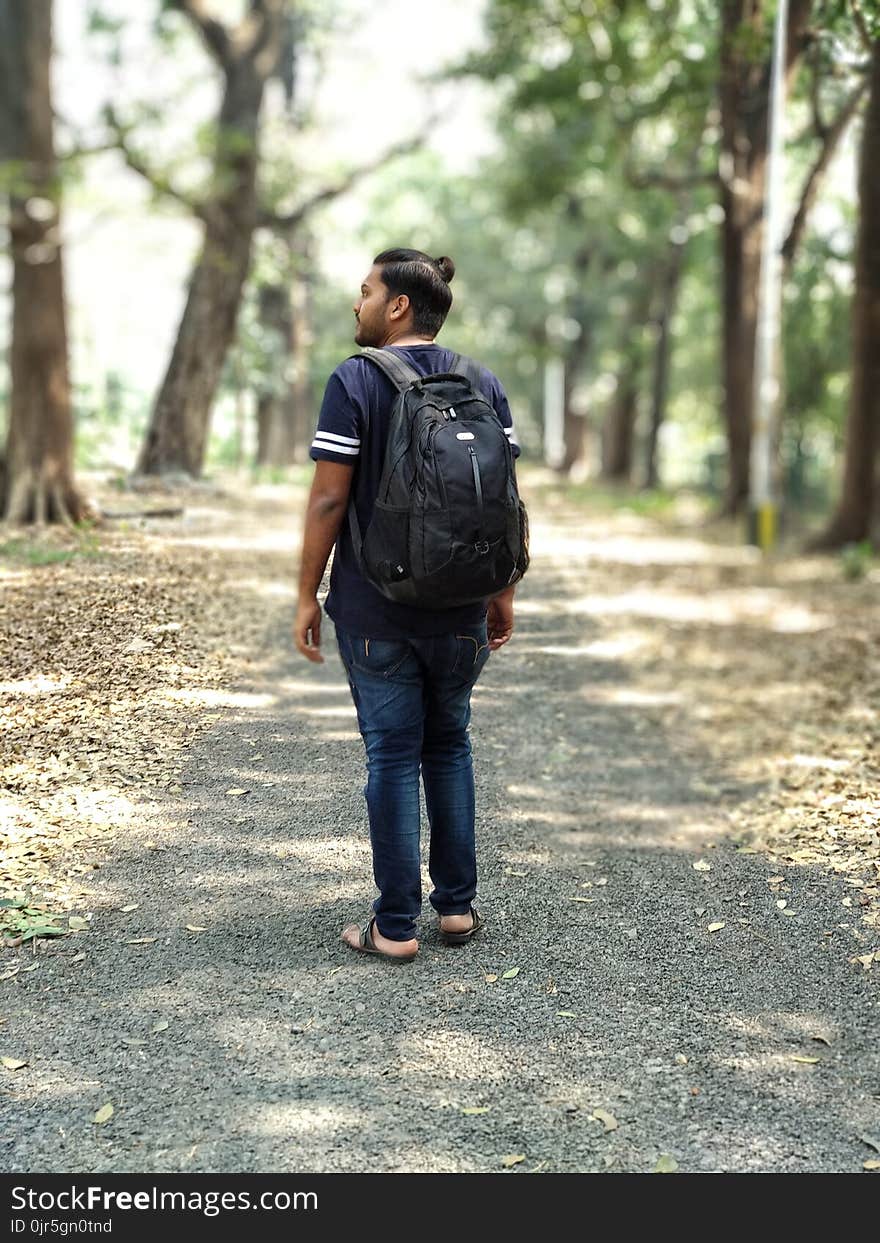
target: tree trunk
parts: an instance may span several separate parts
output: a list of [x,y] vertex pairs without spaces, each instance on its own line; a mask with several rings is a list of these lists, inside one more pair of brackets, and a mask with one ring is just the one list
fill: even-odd
[[312,321],[312,283],[308,266],[309,250],[307,246],[303,253],[307,262],[304,270],[294,274],[291,286],[290,304],[291,320],[291,354],[292,376],[287,397],[289,405],[288,423],[290,430],[290,461],[294,463],[306,460],[316,420],[314,394],[311,378],[311,352],[314,339]]
[[648,488],[656,488],[659,483],[658,450],[660,430],[665,419],[671,357],[671,326],[677,303],[684,263],[686,241],[674,242],[662,281],[658,314],[655,322],[656,337],[653,366],[650,425],[646,444],[644,486]]
[[601,475],[604,479],[620,483],[628,482],[631,476],[634,454],[634,437],[638,406],[639,390],[637,372],[626,363],[619,376],[616,390],[603,427]]
[[628,482],[631,476],[634,459],[634,443],[641,375],[644,361],[644,329],[650,318],[654,296],[660,277],[660,268],[644,270],[643,277],[636,291],[624,324],[620,353],[622,359],[613,398],[602,428],[602,457],[601,474],[604,479],[620,482]]
[[279,4],[265,7],[263,36],[227,40],[217,55],[226,78],[214,159],[212,196],[201,206],[205,229],[203,246],[190,280],[187,299],[168,369],[155,402],[137,470],[145,475],[179,472],[198,477],[202,469],[213,401],[235,330],[236,319],[249,266],[257,213],[258,126],[265,84],[277,61],[280,35]]
[[311,253],[308,237],[288,235],[285,239],[289,257],[282,283],[263,286],[259,292],[259,313],[265,339],[271,342],[264,388],[259,397],[257,464],[265,466],[285,467],[306,459],[314,424],[314,406],[310,375],[310,361],[312,340],[311,313],[311,288],[308,265]]
[[60,188],[55,157],[51,90],[52,0],[0,0],[0,154],[17,170],[16,183],[11,194],[9,226],[13,264],[13,312],[11,354],[11,404],[0,510],[9,522],[79,521],[94,514],[76,487],[73,476],[73,435],[60,228]]
[[876,175],[880,158],[880,42],[880,38],[873,43],[870,76],[870,93],[861,146],[859,174],[859,220],[855,259],[855,286],[852,313],[852,375],[842,488],[837,507],[827,529],[814,543],[813,548],[832,548],[869,539],[880,491],[877,476],[880,463],[880,178]]
[[258,293],[259,318],[263,340],[267,343],[264,358],[262,380],[257,400],[257,446],[256,461],[258,466],[282,468],[289,464],[291,440],[287,395],[289,380],[292,326],[287,281],[260,286]]
[[[563,475],[570,475],[583,461],[585,453],[587,422],[585,415],[576,413],[573,407],[573,397],[575,389],[593,345],[593,322],[594,314],[587,292],[589,271],[596,254],[589,243],[576,251],[572,261],[574,289],[567,308],[569,318],[578,324],[580,334],[563,349],[564,379],[564,403],[563,426],[564,454],[556,470]],[[580,208],[573,202],[568,210],[576,217]],[[602,270],[607,270],[611,264],[607,256]]]
[[[766,35],[767,0],[724,0],[722,21],[720,98],[722,130],[721,177],[723,288],[723,361],[724,417],[729,453],[729,476],[725,510],[732,515],[744,509],[749,494],[755,346],[766,165],[768,142],[770,57],[766,51],[754,52],[755,43]],[[790,80],[800,57],[812,0],[791,0],[787,31],[786,76]]]
[[564,455],[558,469],[562,475],[570,475],[584,459],[585,453],[587,422],[586,416],[575,412],[573,405],[573,396],[576,385],[592,346],[592,326],[584,315],[579,321],[581,332],[577,339],[569,345],[564,357],[564,410],[563,421]]

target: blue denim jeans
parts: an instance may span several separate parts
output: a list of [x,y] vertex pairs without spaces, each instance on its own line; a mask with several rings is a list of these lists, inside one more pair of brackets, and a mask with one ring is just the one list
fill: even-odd
[[379,931],[389,939],[403,941],[414,938],[421,905],[419,774],[421,770],[430,830],[429,873],[433,887],[428,899],[439,914],[467,914],[476,891],[475,796],[469,729],[471,691],[490,654],[485,623],[453,634],[402,640],[367,639],[336,630],[340,654],[347,672],[366,752],[368,778],[366,789],[375,882],[380,894],[373,905]]

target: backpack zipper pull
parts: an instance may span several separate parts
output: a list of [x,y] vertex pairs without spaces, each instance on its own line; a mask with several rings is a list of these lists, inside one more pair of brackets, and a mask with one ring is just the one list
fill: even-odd
[[468,444],[468,453],[470,454],[478,511],[478,525],[482,528],[483,520],[483,493],[482,484],[478,461],[474,448]]
[[448,412],[450,418],[454,420],[458,417],[453,406],[450,406]]

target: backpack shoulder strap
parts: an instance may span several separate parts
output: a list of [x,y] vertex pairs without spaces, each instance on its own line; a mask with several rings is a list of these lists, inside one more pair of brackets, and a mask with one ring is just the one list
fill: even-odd
[[491,396],[484,369],[476,360],[460,354],[455,354],[449,368],[450,372],[465,377],[474,389],[481,393],[491,403]]
[[[423,378],[418,372],[398,356],[387,350],[371,347],[365,347],[357,354],[351,355],[352,358],[365,358],[377,366],[387,377],[399,392],[403,392],[413,384]],[[362,568],[362,535],[356,512],[354,496],[349,498],[348,511],[348,519],[354,553],[358,567]]]
[[359,354],[350,356],[357,358],[366,358],[380,368],[391,381],[399,391],[404,391],[414,382],[423,378],[416,370],[396,355],[387,350],[371,347],[364,347]]

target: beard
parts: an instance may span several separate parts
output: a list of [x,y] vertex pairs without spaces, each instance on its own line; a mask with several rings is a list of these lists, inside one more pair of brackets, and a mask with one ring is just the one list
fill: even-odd
[[360,346],[369,346],[374,347],[380,344],[380,340],[375,331],[370,329],[363,321],[357,319],[354,337],[355,343]]

